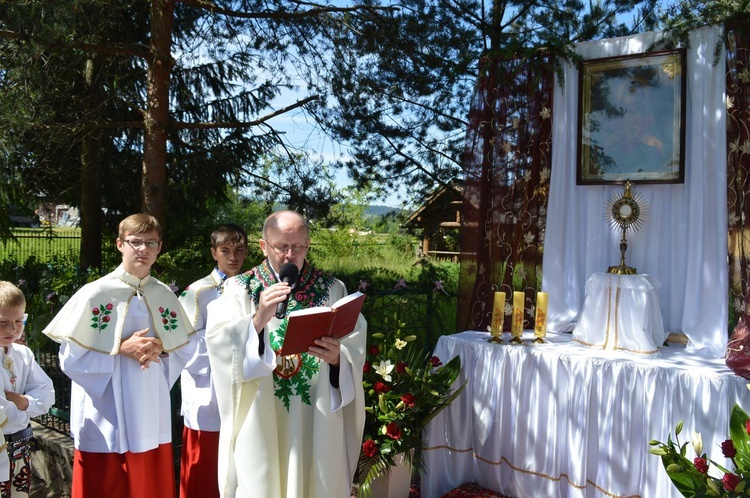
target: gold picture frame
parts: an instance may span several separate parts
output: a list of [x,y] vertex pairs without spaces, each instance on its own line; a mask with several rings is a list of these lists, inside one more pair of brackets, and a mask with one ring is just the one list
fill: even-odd
[[585,60],[579,63],[579,94],[577,184],[622,184],[629,180],[634,183],[684,183],[685,88],[685,49],[678,49],[627,56]]

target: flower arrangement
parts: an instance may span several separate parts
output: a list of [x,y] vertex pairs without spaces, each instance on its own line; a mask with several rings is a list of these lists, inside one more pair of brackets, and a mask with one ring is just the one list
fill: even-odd
[[[688,441],[681,444],[678,438],[683,426],[682,420],[676,425],[674,441],[670,435],[665,443],[654,440],[650,442],[650,453],[660,456],[666,471],[676,488],[684,497],[750,497],[750,434],[750,416],[738,405],[734,405],[730,416],[729,429],[730,438],[721,443],[722,454],[732,460],[733,470],[728,469],[708,458],[703,449],[701,433],[694,433],[691,440],[693,449],[696,455],[692,462],[687,456]],[[721,477],[709,475],[714,469],[719,471]]]
[[456,398],[463,389],[463,385],[451,392],[452,386],[461,370],[460,358],[456,357],[443,366],[442,361],[415,343],[416,336],[403,334],[402,329],[405,325],[394,316],[394,327],[389,326],[389,319],[385,319],[383,332],[371,333],[363,372],[366,417],[363,442],[355,476],[360,496],[369,496],[373,480],[388,473],[397,455],[403,455],[408,466],[421,468],[422,431],[429,421]]

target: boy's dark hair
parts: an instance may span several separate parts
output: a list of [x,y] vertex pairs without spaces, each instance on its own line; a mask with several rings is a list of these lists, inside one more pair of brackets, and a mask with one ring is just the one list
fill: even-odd
[[248,242],[246,231],[239,225],[232,223],[226,223],[216,228],[211,234],[211,247],[216,248],[224,244],[241,244],[247,246]]

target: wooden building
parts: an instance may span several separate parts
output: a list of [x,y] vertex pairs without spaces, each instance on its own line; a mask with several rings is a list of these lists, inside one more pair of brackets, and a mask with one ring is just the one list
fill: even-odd
[[420,257],[431,257],[457,259],[459,255],[459,230],[461,225],[462,188],[454,183],[437,190],[416,210],[407,218],[402,227],[421,237],[419,252]]

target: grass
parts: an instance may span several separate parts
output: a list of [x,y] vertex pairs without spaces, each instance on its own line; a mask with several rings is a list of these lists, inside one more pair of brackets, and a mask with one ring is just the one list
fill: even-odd
[[57,258],[73,257],[77,259],[80,249],[80,228],[74,227],[43,227],[41,228],[16,228],[11,230],[16,240],[4,240],[0,242],[0,261],[11,259],[24,263],[30,256],[34,256],[40,261],[44,262]]

